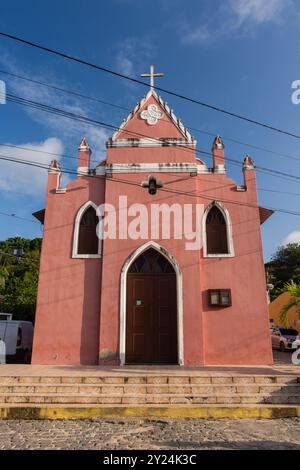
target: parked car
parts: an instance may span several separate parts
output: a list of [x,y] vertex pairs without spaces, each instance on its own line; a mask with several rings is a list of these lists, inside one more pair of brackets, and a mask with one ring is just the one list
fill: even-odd
[[293,344],[296,339],[298,335],[298,331],[292,328],[280,327],[271,327],[271,332],[272,348],[274,349],[278,349],[282,351],[288,350],[292,350],[293,348]]
[[7,320],[0,320],[0,338],[5,342],[6,350],[6,363],[30,363],[32,351],[33,335],[33,325],[30,321]]

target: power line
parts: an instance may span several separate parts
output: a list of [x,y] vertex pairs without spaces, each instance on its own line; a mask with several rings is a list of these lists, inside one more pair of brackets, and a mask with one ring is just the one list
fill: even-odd
[[19,220],[27,221],[33,223],[38,223],[37,221],[30,219],[19,216],[16,216],[18,215],[12,213],[0,212],[0,215],[5,216],[13,217],[15,219],[21,219]]
[[[71,159],[74,160],[78,160],[78,156],[74,157],[69,155],[56,153],[52,152],[44,151],[40,149],[36,149],[31,147],[26,147],[10,144],[0,143],[0,147],[5,147],[23,150],[31,152],[46,154],[53,156]],[[297,176],[284,173],[278,175],[271,173],[276,170],[268,169],[264,169],[264,170],[260,167],[256,167],[258,171],[270,175],[268,176],[273,176],[290,181],[295,182],[295,179],[298,180]],[[241,166],[242,162],[232,159],[226,155],[225,159],[227,163],[236,166]],[[195,149],[195,153],[203,154],[207,155],[211,157],[211,153],[207,152],[207,151]],[[91,159],[90,162],[99,163],[99,160]],[[292,195],[296,195],[296,193],[290,193]],[[180,147],[182,150],[184,148]]]
[[[212,201],[217,197],[207,196],[202,193],[189,192],[177,190],[172,190],[172,189],[163,187],[158,191],[189,196],[192,197],[201,198]],[[0,160],[7,160],[13,162],[36,167],[47,170],[49,169],[48,165],[37,163],[38,162],[33,163],[33,162],[0,155]],[[221,202],[242,206],[250,207],[258,209],[258,205],[246,203],[241,202],[228,199],[221,198],[217,198]],[[266,208],[270,210],[292,215],[300,216],[300,212],[279,208],[268,207]],[[123,180],[119,178],[117,179],[108,179],[111,181],[116,183],[120,183],[141,187],[140,183],[128,180]],[[106,177],[101,175],[94,175],[86,174],[82,173],[81,176],[92,178],[106,179]],[[63,168],[61,170],[62,173],[71,174],[78,174],[74,170]]]
[[[297,175],[292,175],[274,170],[271,170],[267,168],[261,167],[257,167],[258,169],[259,170],[263,172],[271,175],[280,177],[289,178],[290,180],[294,180],[295,179],[299,181],[300,177],[296,176]],[[46,107],[50,109],[51,112],[54,109],[55,112],[56,110],[61,114],[65,114],[68,118],[70,113],[66,113],[62,110],[61,110],[54,108],[45,106],[47,105],[43,105],[43,111]],[[101,125],[115,129],[120,129],[113,125],[105,123],[101,123]],[[100,122],[99,121],[95,121],[88,118],[85,118],[81,116],[77,116],[80,120],[84,119],[88,119],[88,121],[92,121],[98,123],[96,124],[100,124]],[[226,158],[234,163],[240,165],[240,162],[229,158],[229,157]],[[197,152],[202,153],[203,153],[210,156],[212,155],[208,152],[202,151],[200,150]],[[76,115],[71,114],[72,117],[76,118]],[[186,149],[184,148],[181,150],[186,150],[190,151],[190,149]],[[34,104],[38,105],[38,102]],[[141,136],[145,137],[145,134]],[[42,166],[43,169],[46,166]],[[72,174],[76,174],[74,171]],[[157,139],[152,139],[155,140]]]
[[[19,79],[31,82],[53,89],[89,100],[93,101],[128,112],[131,112],[131,108],[126,107],[122,106],[94,97],[63,88],[47,83],[36,80],[6,71],[0,70],[0,73],[9,75]],[[263,147],[252,144],[229,137],[225,135],[222,135],[223,139],[234,143],[240,145],[246,146],[254,149],[272,154],[297,161],[300,161],[300,157],[295,156],[279,152]],[[207,131],[206,130],[193,127],[187,124],[186,126],[189,130],[214,137],[215,137],[215,133]],[[166,119],[162,118],[162,121],[168,122]]]
[[[115,71],[106,67],[101,66],[77,57],[47,47],[4,32],[0,32],[0,35],[7,38],[27,45],[61,57],[68,60],[85,65],[92,68],[130,81],[147,87],[149,89],[149,84],[141,80],[133,78],[121,73]],[[276,132],[293,138],[300,139],[300,135],[279,128],[239,114],[224,109],[201,101],[166,89],[161,87],[155,87],[155,89],[170,95],[206,108],[238,119]]]
[[290,192],[275,190],[263,188],[259,188],[259,191],[268,192],[279,194],[294,196],[300,196],[300,193]]
[[[17,96],[8,94],[8,99],[18,104],[27,106],[47,112],[51,114],[61,115],[60,116],[94,125],[108,129],[112,129],[115,131],[119,131],[140,137],[147,138],[154,142],[160,142],[160,139],[147,136],[147,135],[132,131],[128,131],[112,124],[97,120],[73,113],[54,107],[22,98]],[[269,175],[278,177],[292,181],[299,181],[300,176],[295,175],[255,165],[257,170]],[[181,146],[179,150],[197,153],[207,155],[211,158],[211,153],[203,150]],[[231,162],[240,166],[242,162],[226,156],[227,161]]]
[[64,88],[60,87],[27,77],[22,76],[11,72],[0,70],[0,73],[4,74],[33,83],[53,89],[57,91],[62,91],[60,92],[68,93],[75,96],[86,99],[115,108],[121,110],[125,111],[129,111],[129,108],[124,107],[98,98],[82,94],[78,92],[76,92],[72,90],[68,90]]
[[[268,148],[259,146],[235,139],[222,134],[222,139],[242,146],[246,146],[254,149],[257,150],[265,152],[278,156],[300,162],[300,156],[298,157],[292,155],[279,152],[273,150]],[[210,136],[215,137],[216,134],[214,133],[199,129],[193,128],[188,126],[189,129],[195,131],[193,132],[197,132],[205,134]]]
[[[87,117],[65,111],[58,108],[50,107],[41,103],[35,102],[19,97],[13,95],[9,95],[8,99],[14,102],[32,107],[51,113],[57,114],[68,118],[77,120],[101,127],[108,128],[115,130],[123,131],[125,133],[133,134],[141,137],[145,137],[151,139],[149,140],[160,142],[160,139],[153,138],[137,132],[131,131],[127,131],[118,127],[114,125],[95,120]],[[297,180],[300,178],[298,176],[292,175],[262,167],[256,166],[258,170],[270,175],[279,177],[284,179],[293,180]],[[209,155],[211,158],[211,153],[204,151],[185,147],[180,150],[191,151],[197,153]],[[228,161],[230,161],[240,165],[239,161],[226,157]]]
[[[13,148],[23,150],[30,152],[45,154],[58,157],[71,159],[78,160],[78,156],[74,156],[52,152],[47,151],[30,147],[26,146],[26,147],[12,144],[0,143],[1,148],[2,147]],[[95,163],[99,163],[99,160],[91,159],[90,161]]]
[[[48,169],[48,166],[38,164],[34,166],[39,166],[41,168]],[[285,176],[288,176],[292,178],[297,178],[298,180],[298,177],[296,177],[293,175],[286,175],[285,173]],[[70,171],[67,172],[70,174],[72,174],[76,175],[77,173],[73,171],[70,173]],[[233,161],[235,162],[233,163],[238,163],[240,166],[240,162]],[[263,169],[263,171],[270,171],[267,169]],[[293,214],[295,213],[290,211],[287,213],[291,213]],[[111,127],[116,128],[116,126],[113,126],[109,125]],[[211,153],[206,152],[204,152],[208,154],[209,156],[210,154]],[[24,163],[25,164],[29,164],[28,162]],[[286,212],[287,211],[283,210],[282,211],[283,211]],[[6,158],[6,160],[10,160],[8,159]],[[279,210],[277,211],[281,211],[281,210]],[[106,125],[107,127],[107,124],[105,124]],[[189,149],[184,149],[187,150]],[[3,157],[2,159],[4,159]],[[66,172],[65,170],[64,172]]]
[[[286,177],[298,180],[300,180],[300,176],[287,173],[277,170],[272,169],[265,167],[261,167],[263,166],[256,165],[256,169],[263,172],[269,173],[275,175]],[[227,156],[226,155],[226,160],[236,163],[240,163],[238,161]],[[201,154],[207,155],[211,155],[209,152],[201,150],[196,151],[199,152]]]

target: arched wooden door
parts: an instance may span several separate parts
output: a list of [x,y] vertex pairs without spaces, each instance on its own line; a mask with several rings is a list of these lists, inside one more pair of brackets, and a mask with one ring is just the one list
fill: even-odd
[[139,256],[130,266],[127,276],[126,334],[126,363],[143,364],[178,364],[177,328],[177,305],[176,282],[176,274],[172,266],[166,258],[157,251],[150,248]]

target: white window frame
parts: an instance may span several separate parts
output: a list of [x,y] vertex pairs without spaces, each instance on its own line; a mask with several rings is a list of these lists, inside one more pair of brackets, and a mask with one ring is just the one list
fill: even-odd
[[[232,224],[230,216],[228,211],[224,205],[217,201],[214,201],[207,207],[203,215],[202,222],[203,244],[203,258],[230,258],[235,256],[234,249],[232,231]],[[227,243],[228,249],[228,253],[212,254],[207,254],[207,241],[206,224],[207,216],[209,212],[213,206],[216,206],[221,212],[225,220],[226,226]]]
[[86,259],[90,259],[101,258],[102,252],[102,241],[99,237],[98,240],[98,254],[79,254],[78,251],[79,234],[80,224],[82,217],[86,210],[90,207],[93,207],[97,212],[97,208],[96,204],[91,201],[87,201],[86,203],[81,206],[76,215],[74,227],[73,239],[72,258]]

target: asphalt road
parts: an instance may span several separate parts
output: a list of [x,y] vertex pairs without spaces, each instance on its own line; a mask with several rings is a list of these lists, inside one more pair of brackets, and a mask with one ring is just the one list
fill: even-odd
[[[278,350],[273,350],[273,354],[274,364],[277,365],[292,365],[292,359],[291,361],[292,352],[288,351],[282,352]],[[299,372],[300,370],[300,365],[299,367]]]

